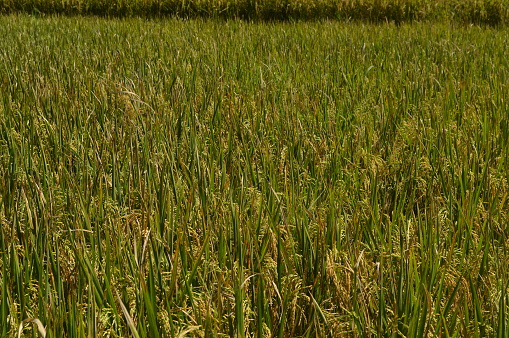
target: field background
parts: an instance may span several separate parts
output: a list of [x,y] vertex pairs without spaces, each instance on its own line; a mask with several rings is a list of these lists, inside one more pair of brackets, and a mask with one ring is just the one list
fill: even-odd
[[[0,17],[0,336],[14,337],[22,320],[38,317],[50,337],[121,337],[194,336],[199,337],[424,336],[509,337],[508,257],[509,191],[508,122],[509,35],[507,29],[428,22],[373,24],[332,21],[249,23],[242,21],[78,17],[32,16],[18,14]],[[27,322],[26,334],[37,337],[36,325]]]
[[231,19],[244,19],[257,21],[326,19],[357,20],[376,22],[392,21],[398,23],[420,20],[435,21],[453,21],[465,24],[506,25],[509,19],[509,0],[107,0],[0,0],[0,13],[25,13],[38,15],[51,14],[78,15],[94,15],[112,17],[127,17],[131,16],[152,17],[172,16],[182,18],[209,17]]

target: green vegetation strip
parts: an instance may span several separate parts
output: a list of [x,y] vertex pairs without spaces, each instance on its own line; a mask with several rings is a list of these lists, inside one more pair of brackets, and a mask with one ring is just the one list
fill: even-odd
[[13,337],[19,331],[36,333],[40,323],[48,337],[160,337],[197,336],[216,337],[407,336],[508,336],[509,134],[508,108],[509,40],[508,30],[435,24],[371,25],[330,22],[251,24],[240,21],[164,20],[34,17],[21,15],[0,17],[0,298],[0,337]]
[[417,20],[451,21],[469,24],[504,25],[509,22],[509,0],[0,0],[0,13],[7,14],[11,13],[81,15],[92,15],[112,17],[129,17],[133,16],[150,17],[172,16],[182,18],[193,18],[198,17],[257,20],[292,20],[325,19],[358,20],[377,22],[393,21],[399,23]]

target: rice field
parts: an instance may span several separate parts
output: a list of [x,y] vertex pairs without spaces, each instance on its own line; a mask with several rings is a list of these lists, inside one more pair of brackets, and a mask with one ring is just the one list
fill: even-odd
[[207,19],[166,19],[35,16],[16,14],[0,17],[0,337],[16,337],[21,330],[25,337],[96,337],[509,337],[509,241],[509,123],[508,117],[509,29],[444,22],[382,23],[329,21],[265,22]]

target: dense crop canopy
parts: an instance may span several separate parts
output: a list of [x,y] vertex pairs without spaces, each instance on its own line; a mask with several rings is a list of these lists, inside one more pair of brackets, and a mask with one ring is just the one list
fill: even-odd
[[0,17],[0,337],[13,337],[24,319],[27,325],[40,322],[52,337],[258,336],[373,336],[508,336],[509,124],[508,120],[509,36],[507,29],[423,23],[374,25],[357,23],[315,22],[258,24],[240,21],[164,20],[36,17],[17,15]]

